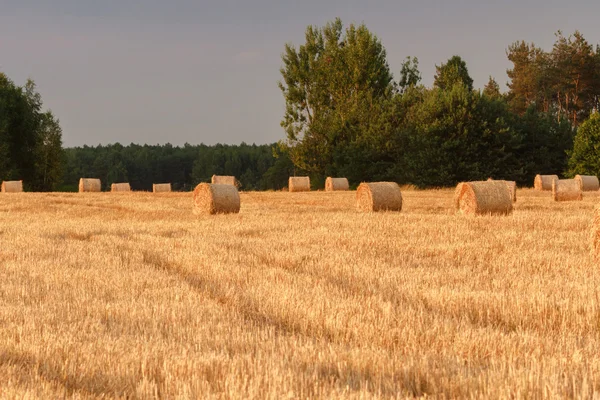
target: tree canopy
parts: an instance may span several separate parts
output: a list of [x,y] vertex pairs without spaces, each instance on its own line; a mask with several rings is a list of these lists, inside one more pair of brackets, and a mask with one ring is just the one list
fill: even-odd
[[62,143],[62,132],[59,122],[50,111],[42,111],[43,104],[41,97],[36,90],[35,83],[29,79],[24,87],[17,86],[4,74],[0,72],[0,180],[23,180],[26,188],[30,190],[47,191],[54,190],[61,180],[63,156]]
[[286,44],[282,58],[283,64],[281,70],[282,80],[279,84],[285,99],[286,108],[281,124],[288,136],[282,145],[288,146],[290,157],[299,168],[321,174],[334,171],[340,159],[339,154],[344,153],[369,129],[378,110],[374,105],[391,93],[392,77],[386,59],[386,52],[378,38],[363,25],[351,25],[344,30],[340,18],[320,28],[309,26],[305,34],[305,43],[297,49],[292,44]]
[[591,115],[589,119],[582,123],[579,127],[575,137],[573,149],[569,162],[569,171],[572,176],[579,174],[600,176],[600,114],[596,112]]

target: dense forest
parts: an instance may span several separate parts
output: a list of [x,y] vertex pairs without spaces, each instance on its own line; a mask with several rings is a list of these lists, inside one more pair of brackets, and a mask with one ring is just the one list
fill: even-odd
[[0,72],[0,179],[23,179],[28,190],[76,190],[79,177],[99,177],[106,189],[113,182],[129,181],[134,190],[151,190],[152,183],[171,182],[175,190],[191,190],[198,182],[209,181],[213,174],[236,175],[243,190],[284,189],[289,175],[309,174],[315,188],[322,187],[325,176],[346,176],[354,186],[363,181],[387,180],[424,187],[454,186],[457,182],[493,178],[514,180],[523,185],[530,185],[535,174],[555,173],[568,176],[580,173],[600,175],[600,120],[597,112],[600,101],[600,47],[589,44],[580,32],[567,36],[557,32],[554,46],[548,51],[523,41],[509,45],[506,52],[512,66],[508,71],[508,90],[505,94],[492,76],[482,90],[474,88],[467,64],[459,55],[437,65],[432,88],[422,85],[418,59],[407,57],[395,79],[388,65],[386,51],[381,41],[364,25],[349,25],[346,29],[338,18],[322,27],[308,26],[302,46],[285,45],[282,60],[280,87],[286,107],[281,124],[285,139],[270,145],[186,145],[182,147],[167,145],[114,145],[62,149],[60,123],[50,111],[42,112],[42,101],[31,80],[20,88]]
[[133,190],[152,190],[152,184],[171,182],[173,190],[184,191],[192,190],[197,183],[210,181],[213,174],[236,176],[242,190],[273,190],[285,187],[289,176],[294,174],[294,167],[287,156],[274,154],[273,145],[248,145],[243,143],[235,146],[225,145],[208,146],[204,145],[176,147],[169,145],[157,146],[131,144],[127,147],[117,144],[105,146],[72,148],[66,149],[65,171],[60,190],[76,191],[80,177],[93,177],[100,178],[105,189],[109,189],[112,182],[129,182]]

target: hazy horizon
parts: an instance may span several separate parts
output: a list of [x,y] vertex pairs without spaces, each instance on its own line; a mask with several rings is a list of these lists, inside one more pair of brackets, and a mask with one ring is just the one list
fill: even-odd
[[389,0],[368,3],[351,0],[289,2],[256,1],[251,4],[239,1],[203,2],[176,0],[169,4],[156,0],[94,1],[60,0],[49,3],[38,0],[0,1],[0,70],[21,86],[27,78],[34,78],[46,108],[52,109],[61,122],[65,147],[116,143],[160,144],[271,143],[285,137],[279,124],[284,110],[284,100],[278,87],[280,58],[285,42],[302,45],[307,24],[321,26],[339,16],[345,24],[363,23],[379,37],[386,49],[391,72],[398,77],[402,61],[408,56],[418,56],[424,85],[431,85],[436,66],[456,54],[464,58],[477,88],[483,87],[491,74],[506,91],[507,47],[516,40],[524,40],[549,50],[554,42],[556,30],[561,30],[568,36],[578,29],[592,45],[600,44],[600,25],[596,23],[600,4],[586,1],[507,1],[502,3],[465,0],[449,4],[441,1],[397,2]]

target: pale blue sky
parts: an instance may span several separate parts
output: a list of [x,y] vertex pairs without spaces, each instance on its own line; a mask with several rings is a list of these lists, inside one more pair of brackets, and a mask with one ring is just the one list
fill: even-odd
[[278,86],[280,58],[285,42],[301,45],[306,25],[322,25],[338,16],[347,24],[364,22],[381,40],[387,51],[389,64],[396,78],[405,56],[418,56],[425,85],[431,84],[436,66],[457,53],[466,60],[476,87],[482,87],[492,74],[505,89],[507,62],[505,51],[509,44],[522,39],[550,50],[557,29],[569,34],[578,28],[592,44],[600,43],[600,2],[591,0],[491,1],[464,0],[460,1],[338,0],[273,1],[109,0],[0,0],[0,69],[20,85],[30,76],[36,81],[46,106],[60,118],[65,146],[123,143],[175,144],[192,143],[270,143],[284,137],[279,123],[285,106]]

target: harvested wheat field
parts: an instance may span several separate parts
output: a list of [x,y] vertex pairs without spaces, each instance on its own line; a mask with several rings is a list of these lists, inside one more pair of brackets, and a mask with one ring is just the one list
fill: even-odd
[[584,201],[556,203],[547,192],[520,190],[511,216],[467,216],[455,213],[452,190],[402,191],[403,212],[357,213],[354,192],[270,193],[242,192],[240,214],[192,215],[192,193],[169,193],[159,196],[136,191],[128,196],[24,193],[0,197],[0,392],[3,398],[348,398],[388,398],[422,396],[442,398],[588,398],[600,394],[600,272],[590,253],[590,231],[598,193],[584,193]]

